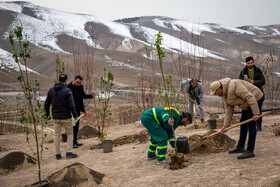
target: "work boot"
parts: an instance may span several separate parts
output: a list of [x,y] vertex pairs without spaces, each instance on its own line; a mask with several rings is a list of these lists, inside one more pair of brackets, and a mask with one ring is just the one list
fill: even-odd
[[235,149],[231,150],[228,152],[229,154],[242,153],[245,151],[244,147],[238,147],[238,145]]
[[155,160],[156,158],[156,156],[150,157],[148,155],[147,160]]
[[246,150],[245,153],[244,151],[242,155],[241,153],[241,155],[236,158],[238,159],[245,159],[255,157],[255,156],[254,152]]
[[163,159],[165,160],[157,161],[157,164],[169,164],[169,161],[167,159]]
[[73,144],[73,148],[78,148],[79,146],[77,144]]
[[56,154],[56,159],[59,160],[62,158],[61,154]]
[[83,146],[83,143],[80,143],[76,142],[75,144],[79,146]]
[[201,123],[204,123],[206,121],[203,119],[201,119]]
[[78,157],[78,155],[71,152],[66,152],[66,158],[74,158]]

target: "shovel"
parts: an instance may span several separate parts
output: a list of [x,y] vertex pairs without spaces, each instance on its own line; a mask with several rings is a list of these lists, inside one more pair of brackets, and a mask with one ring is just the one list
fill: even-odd
[[[227,128],[224,130],[229,130],[236,127],[240,126],[249,122],[253,121],[253,118],[246,120],[242,122],[238,123]],[[212,137],[222,133],[222,131],[217,131],[219,132],[216,132],[207,136],[203,137],[202,136],[202,140],[205,140]],[[265,114],[264,112],[261,116],[260,114],[260,117],[264,116]]]
[[[212,114],[205,109],[205,108],[198,104],[197,105],[207,113],[210,115],[210,118],[218,118],[220,117],[216,114]],[[189,99],[194,103],[196,102],[191,98],[184,92],[184,96],[185,96]]]

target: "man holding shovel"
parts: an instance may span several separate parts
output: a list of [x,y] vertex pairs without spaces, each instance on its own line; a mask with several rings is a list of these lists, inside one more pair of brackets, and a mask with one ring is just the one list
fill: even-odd
[[[224,78],[218,81],[214,81],[210,86],[211,91],[210,95],[216,95],[222,98],[224,102],[226,114],[224,122],[224,125],[221,130],[224,134],[227,130],[225,129],[230,126],[230,122],[232,118],[234,111],[234,106],[239,106],[242,110],[240,122],[253,118],[253,121],[247,123],[240,126],[240,135],[237,147],[229,152],[229,154],[242,153],[241,155],[236,158],[241,159],[245,159],[255,157],[254,150],[257,131],[256,130],[256,122],[259,118],[260,112],[260,107],[263,102],[263,94],[261,90],[255,86],[246,81],[237,79]],[[247,148],[245,151],[245,144],[247,136],[247,131],[249,131],[249,136],[248,141]]]
[[[83,103],[83,99],[90,99],[95,97],[95,93],[94,92],[91,94],[85,94],[82,82],[83,79],[81,75],[76,75],[73,81],[66,85],[72,91],[75,104],[76,108],[76,113],[77,111],[78,116],[80,116],[80,113],[83,112],[85,113],[85,108]],[[78,148],[78,147],[83,145],[82,143],[78,143],[77,141],[77,137],[79,129],[79,119],[74,127],[73,125],[73,131],[74,135],[73,140],[73,148]]]
[[[189,79],[181,81],[180,86],[181,94],[186,93],[188,97],[188,101],[189,111],[193,116],[193,107],[194,103],[199,105],[203,107],[203,90],[201,82],[198,81],[194,78],[190,79]],[[204,112],[202,108],[200,107],[199,106],[200,118],[202,123],[204,123]],[[184,86],[186,90],[186,91],[183,90]]]
[[[148,131],[151,137],[147,160],[153,160],[157,158],[157,164],[167,164],[170,162],[165,158],[167,149],[167,140],[173,148],[175,145],[174,134],[172,129],[172,125],[174,130],[179,126],[185,126],[190,123],[192,123],[192,117],[190,113],[186,112],[179,111],[174,108],[164,107],[158,107],[149,109],[144,112],[141,117],[141,121],[143,125]],[[157,156],[155,153],[157,148]],[[171,112],[171,117],[170,115]]]

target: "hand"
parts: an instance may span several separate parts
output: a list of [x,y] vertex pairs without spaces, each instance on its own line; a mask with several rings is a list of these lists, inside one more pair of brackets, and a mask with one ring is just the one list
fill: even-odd
[[256,121],[261,117],[259,115],[255,115],[254,117],[253,115],[253,120]]
[[248,83],[249,82],[252,84],[254,84],[254,80],[249,79]]
[[184,91],[179,92],[182,94],[184,94]]
[[75,119],[76,122],[78,119],[77,117],[73,119]]
[[223,126],[221,130],[222,133],[226,133],[227,131],[225,126]]
[[174,120],[175,119],[171,118],[169,119],[168,120],[168,124],[172,126],[174,125]]
[[96,95],[95,91],[94,93],[93,91],[91,95],[93,96],[91,97],[93,97],[97,96]]

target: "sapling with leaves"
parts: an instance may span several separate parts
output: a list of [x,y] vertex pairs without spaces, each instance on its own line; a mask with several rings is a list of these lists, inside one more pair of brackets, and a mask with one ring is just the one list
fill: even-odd
[[61,60],[60,59],[58,55],[57,54],[56,63],[56,78],[55,82],[56,84],[60,74],[64,73],[65,69],[65,62]]
[[99,140],[103,141],[107,138],[105,138],[108,125],[110,122],[110,117],[112,114],[110,110],[111,106],[109,103],[110,103],[111,93],[113,85],[114,77],[112,73],[105,68],[104,69],[103,75],[100,78],[100,94],[98,97],[98,105],[96,109],[97,122],[97,126],[99,134]]
[[[21,23],[15,27],[15,29],[10,31],[9,38],[10,44],[12,45],[13,53],[13,57],[18,66],[20,73],[17,78],[21,86],[22,90],[24,94],[27,107],[26,109],[21,109],[20,112],[21,117],[19,121],[27,127],[26,135],[26,139],[33,153],[36,157],[38,168],[38,179],[41,184],[41,165],[42,153],[44,149],[47,149],[47,147],[44,147],[44,142],[47,135],[46,131],[47,120],[45,117],[46,113],[40,102],[39,97],[37,90],[41,86],[36,79],[33,86],[30,81],[29,74],[27,66],[27,62],[30,57],[30,53],[28,37],[27,35],[23,36],[23,28]],[[30,142],[32,139],[32,135],[35,140],[36,144],[35,149],[31,146]],[[20,58],[23,63],[23,66],[20,62]]]
[[[163,38],[160,32],[157,34],[156,35],[156,40],[155,44],[158,58],[161,72],[163,82],[164,90],[161,90],[160,83],[161,82],[158,83],[159,87],[158,95],[159,99],[160,102],[164,103],[165,107],[167,105],[169,109],[169,115],[171,120],[173,120],[173,118],[171,114],[171,108],[173,101],[174,103],[176,102],[180,99],[179,95],[176,90],[172,85],[172,80],[173,76],[169,74],[168,74],[166,78],[165,77],[163,69],[163,64],[165,56],[164,47],[163,49],[162,45]],[[173,127],[172,125],[172,129],[174,136],[175,141],[176,139],[175,132]],[[175,152],[177,153],[176,143],[175,146]]]

